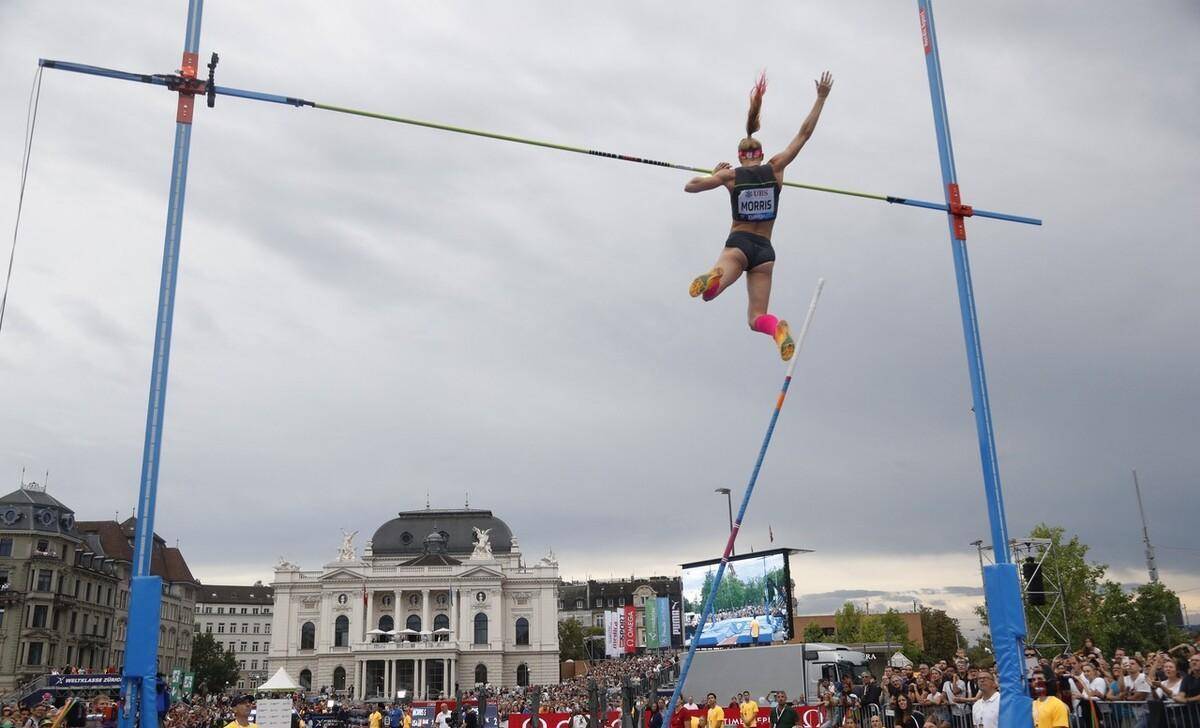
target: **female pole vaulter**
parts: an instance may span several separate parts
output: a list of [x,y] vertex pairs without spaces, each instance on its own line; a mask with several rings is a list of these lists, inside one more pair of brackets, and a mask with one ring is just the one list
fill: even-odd
[[815,82],[817,97],[811,110],[795,136],[784,150],[772,157],[764,165],[762,145],[751,136],[760,129],[760,113],[766,82],[765,71],[752,89],[746,127],[747,135],[738,144],[738,168],[733,168],[726,162],[719,163],[711,175],[693,178],[684,187],[685,192],[694,193],[723,187],[729,191],[733,221],[724,249],[709,272],[695,278],[690,287],[690,295],[710,302],[745,271],[748,296],[748,322],[751,329],[773,337],[783,360],[791,360],[795,347],[787,322],[768,313],[768,309],[775,253],[770,239],[777,214],[784,170],[796,157],[814,131],[832,84],[831,74],[827,71]]

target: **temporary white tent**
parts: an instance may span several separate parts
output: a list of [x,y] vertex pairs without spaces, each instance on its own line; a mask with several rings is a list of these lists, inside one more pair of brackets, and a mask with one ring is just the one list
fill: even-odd
[[275,691],[282,692],[295,692],[301,689],[299,685],[289,676],[284,668],[279,668],[275,674],[267,681],[255,689],[256,691],[267,692]]
[[892,657],[889,662],[891,667],[897,667],[901,668],[905,667],[909,667],[913,665],[912,660],[908,658],[900,652],[898,650]]

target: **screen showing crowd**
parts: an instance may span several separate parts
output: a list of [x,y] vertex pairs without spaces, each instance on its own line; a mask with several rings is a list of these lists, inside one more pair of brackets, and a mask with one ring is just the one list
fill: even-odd
[[[711,617],[698,638],[698,647],[742,647],[783,642],[791,638],[791,588],[788,556],[784,550],[749,554],[731,559],[716,593]],[[694,639],[704,605],[712,590],[719,563],[705,562],[684,566],[682,573],[684,600],[685,641]]]

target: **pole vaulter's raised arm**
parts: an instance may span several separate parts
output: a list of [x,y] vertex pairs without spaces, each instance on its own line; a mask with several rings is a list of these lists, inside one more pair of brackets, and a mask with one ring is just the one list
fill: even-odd
[[831,74],[826,70],[819,80],[815,81],[817,97],[810,112],[805,119],[796,135],[782,152],[774,156],[768,161],[777,177],[782,179],[782,174],[788,165],[793,161],[814,132],[827,97],[832,87],[833,81]]
[[[307,107],[343,114],[368,118],[562,151],[701,173],[711,175],[717,170],[568,145],[370,111],[336,106],[295,97],[215,85],[210,75],[209,82],[195,78],[196,94],[208,94],[210,107],[215,96],[226,96],[299,107]],[[174,89],[179,85],[179,78],[169,74],[141,74],[64,61],[41,59],[38,65],[54,69],[163,86]],[[783,181],[783,186],[947,212],[951,211],[947,204],[891,195],[886,195],[797,182]],[[1041,219],[989,211],[961,205],[954,211],[961,215],[988,218],[1033,225],[1042,225]]]

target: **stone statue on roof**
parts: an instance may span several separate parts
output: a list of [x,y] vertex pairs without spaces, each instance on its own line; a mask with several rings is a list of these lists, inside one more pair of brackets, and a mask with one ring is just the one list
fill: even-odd
[[356,550],[353,544],[353,541],[358,532],[357,530],[348,533],[343,528],[342,533],[342,543],[338,552],[338,561],[345,562],[356,560]]
[[476,558],[485,559],[492,558],[492,549],[490,543],[490,531],[493,529],[481,529],[477,527],[473,527],[475,538],[475,543],[472,558]]

